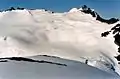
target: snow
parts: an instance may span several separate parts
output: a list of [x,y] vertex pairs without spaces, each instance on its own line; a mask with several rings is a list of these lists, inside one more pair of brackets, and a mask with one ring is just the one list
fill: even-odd
[[1,79],[41,79],[39,78],[46,79],[81,79],[79,78],[86,79],[97,79],[95,78],[102,79],[119,79],[119,76],[115,74],[108,73],[104,71],[98,69],[87,65],[76,61],[67,60],[59,58],[50,57],[44,56],[32,56],[34,57],[29,57],[29,58],[37,60],[42,60],[62,63],[66,64],[67,66],[58,65],[54,64],[46,63],[41,63],[25,61],[18,61],[5,59],[3,59],[8,61],[6,62],[1,62],[0,65],[0,75]]
[[[113,72],[110,68],[112,64],[115,68],[115,72],[119,73],[120,75],[119,66],[117,63],[117,60],[113,57],[118,54],[117,50],[117,46],[114,44],[114,40],[110,34],[108,37],[104,38],[101,37],[101,33],[107,30],[112,29],[110,28],[116,24],[108,24],[100,22],[96,20],[90,14],[86,14],[75,8],[68,12],[62,13],[51,13],[50,11],[40,10],[26,10],[28,9],[22,10],[18,10],[3,12],[0,13],[0,57],[9,57],[18,56],[16,57],[22,56],[22,57],[38,55],[47,55],[60,57],[64,59],[74,60],[76,61],[85,62],[86,59],[88,59],[88,65],[90,65],[98,68],[105,71],[109,72]],[[4,40],[6,36],[7,38],[8,39]],[[106,64],[107,62],[108,66],[107,68]]]
[[77,8],[73,8],[68,12],[78,12],[79,10]]

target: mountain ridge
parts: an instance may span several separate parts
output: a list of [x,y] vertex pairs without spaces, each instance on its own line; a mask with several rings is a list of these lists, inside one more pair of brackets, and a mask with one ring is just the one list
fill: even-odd
[[[88,14],[93,15],[91,16],[97,18],[95,19],[101,22],[103,22],[109,24],[113,24],[119,21],[120,21],[118,18],[116,18],[104,19],[104,18],[99,15],[101,14],[98,14],[95,10],[90,8],[85,5],[84,5],[80,8],[73,8],[70,10],[68,11],[70,12],[74,11],[72,12],[76,11],[80,11],[86,14]],[[46,9],[26,9],[22,7],[16,7],[18,8],[11,7],[7,9],[0,12],[12,11],[15,10],[29,10],[27,11],[32,10],[39,10],[44,11],[50,13],[56,13],[58,12],[54,12]],[[74,9],[74,10],[73,11],[73,9]]]

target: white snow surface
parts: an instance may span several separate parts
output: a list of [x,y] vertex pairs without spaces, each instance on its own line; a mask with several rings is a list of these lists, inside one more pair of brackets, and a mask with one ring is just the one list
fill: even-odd
[[[77,62],[78,61],[67,60],[55,57],[38,56],[31,56],[33,57],[28,57],[32,59],[41,61],[42,60],[51,62],[55,63],[59,63],[67,65],[66,66],[54,64],[48,63],[28,62],[30,61],[19,61],[4,59],[8,61],[6,62],[1,62],[0,65],[0,79],[97,79],[95,78],[100,79],[119,79],[119,76],[118,75],[114,73],[110,73],[103,71],[91,66],[87,65],[83,63]],[[2,61],[4,61],[3,59]]]
[[118,47],[114,44],[114,40],[111,34],[108,37],[104,38],[101,37],[101,33],[112,28],[115,24],[110,24],[102,23],[99,21],[95,20],[90,14],[86,14],[75,8],[68,12],[60,13],[53,13],[49,11],[42,10],[36,9],[38,10],[26,10],[28,9],[22,10],[18,10],[2,12],[0,14],[0,57],[5,57],[22,56],[22,57],[38,55],[48,55],[53,56],[60,57],[64,59],[74,60],[82,62],[85,62],[86,59],[88,59],[88,65],[90,65],[106,71],[108,72],[112,72],[112,70],[110,70],[112,64],[115,68],[115,73],[116,71],[119,75],[120,73],[119,64],[118,66],[117,61],[114,57],[114,56],[118,55],[117,48]]

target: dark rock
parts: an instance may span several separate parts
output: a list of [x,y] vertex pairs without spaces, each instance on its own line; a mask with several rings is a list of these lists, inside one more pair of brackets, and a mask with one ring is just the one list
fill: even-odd
[[114,41],[116,45],[120,46],[120,34],[118,33],[114,36],[115,40]]
[[106,20],[108,19],[104,19],[99,15],[97,13],[97,17],[96,20],[100,20],[98,21],[103,22],[108,24],[112,24],[117,22],[118,21],[120,20],[118,19],[113,18]]
[[83,5],[82,8],[83,10],[87,10],[88,7],[85,5]]
[[[118,50],[119,54],[120,52],[120,24],[117,24],[113,27],[112,27],[110,31],[107,31],[101,34],[101,37],[107,37],[105,36],[109,35],[110,32],[113,32],[111,33],[115,35],[113,35],[114,41],[114,42],[118,47],[119,45]],[[115,57],[119,62],[120,60],[120,55],[116,56]],[[120,64],[120,62],[117,63]]]
[[11,11],[16,9],[13,7],[12,6],[11,8],[7,10]]
[[110,31],[107,31],[103,33],[102,32],[101,37],[105,37],[110,34]]
[[115,30],[116,28],[120,27],[120,24],[118,24],[111,29],[111,30]]
[[88,64],[88,58],[85,62],[85,64]]
[[101,22],[107,23],[108,24],[112,24],[117,22],[118,20],[119,22],[119,19],[113,18],[109,19],[105,19],[100,16],[97,12],[93,11],[85,5],[83,7],[82,5],[82,10],[81,11],[87,14],[90,14],[94,17],[96,17],[96,21],[97,20]]
[[24,10],[24,8],[17,7],[18,10]]
[[119,62],[120,60],[120,55],[116,56],[115,57]]
[[8,60],[21,61],[33,62],[40,63],[45,63],[58,65],[62,66],[66,66],[68,65],[64,64],[54,62],[42,60],[40,61],[41,60],[36,60],[28,58],[20,57],[12,57],[8,58],[0,58],[1,61],[5,60],[9,61]]

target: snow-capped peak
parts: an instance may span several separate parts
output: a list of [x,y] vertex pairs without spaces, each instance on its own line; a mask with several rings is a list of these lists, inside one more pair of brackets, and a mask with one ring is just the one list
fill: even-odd
[[69,10],[69,12],[78,12],[80,10],[76,8],[71,8],[73,9]]
[[95,10],[90,8],[85,5],[84,5],[80,8],[73,8],[69,11],[70,13],[73,12],[71,13],[78,12],[82,12],[86,14],[90,14],[91,16],[97,18],[95,19],[101,22],[103,22],[109,24],[113,24],[119,21],[120,20],[115,18],[105,19],[98,14]]

